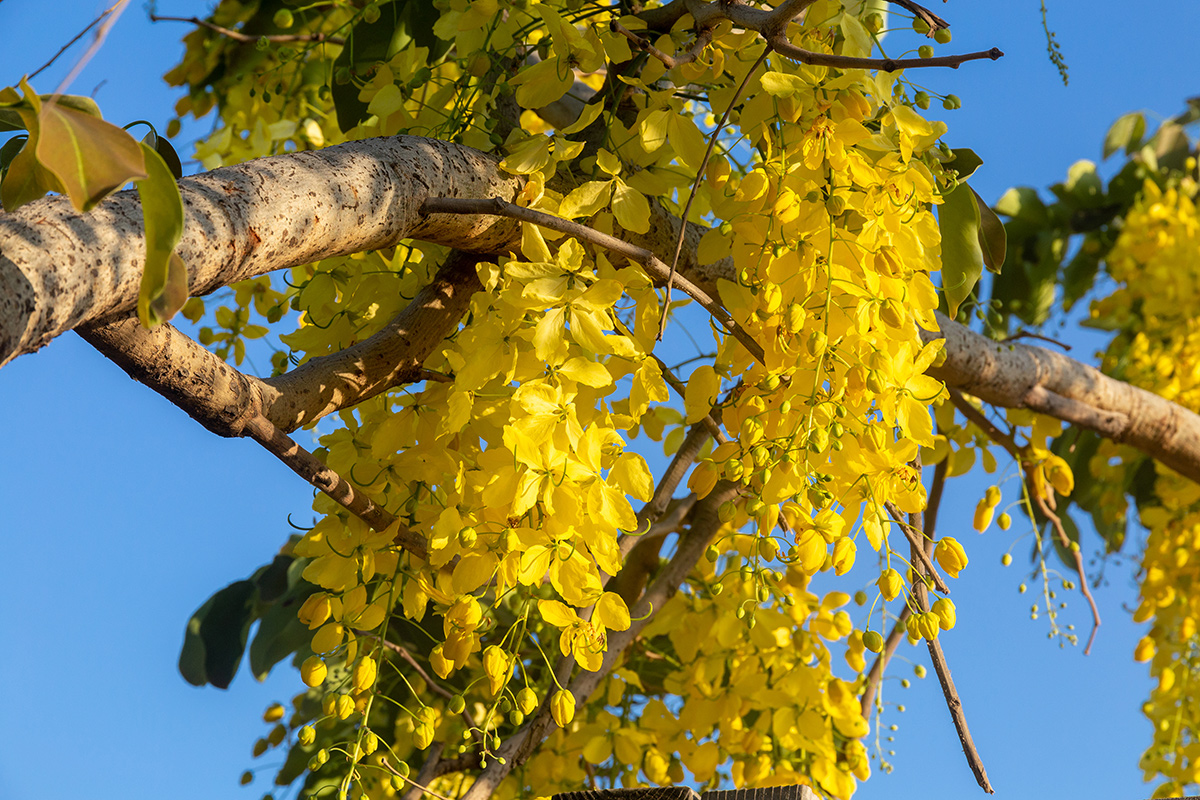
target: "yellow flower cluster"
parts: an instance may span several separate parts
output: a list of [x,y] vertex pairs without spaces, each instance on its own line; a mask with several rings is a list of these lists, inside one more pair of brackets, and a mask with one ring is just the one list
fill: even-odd
[[[322,517],[294,549],[318,590],[298,612],[313,634],[301,677],[312,689],[297,722],[318,769],[333,751],[349,756],[348,778],[374,798],[397,794],[389,773],[435,741],[488,758],[543,698],[559,729],[526,767],[501,785],[501,798],[578,788],[584,769],[627,785],[730,778],[739,786],[808,782],[844,799],[870,771],[860,699],[870,618],[857,630],[843,591],[814,596],[807,585],[818,571],[843,576],[866,554],[878,564],[881,599],[907,601],[904,556],[893,552],[889,503],[909,514],[923,510],[926,494],[914,462],[921,448],[938,446],[931,409],[946,393],[925,371],[940,355],[941,342],[923,345],[917,327],[934,330],[941,239],[932,209],[946,188],[944,124],[926,121],[911,107],[901,75],[805,66],[773,56],[725,135],[747,153],[716,154],[698,183],[694,211],[720,221],[699,243],[700,262],[732,265],[712,278],[723,306],[764,351],[759,362],[726,330],[713,329],[710,353],[685,376],[683,398],[672,398],[656,338],[662,298],[641,267],[527,224],[519,251],[478,268],[482,285],[462,323],[423,365],[445,379],[402,387],[342,412],[322,429],[320,458],[430,542],[427,562],[396,550],[392,531],[374,532],[320,495],[313,506]],[[219,97],[222,127],[200,147],[206,164],[227,163],[293,146],[407,132],[502,152],[502,167],[526,180],[519,203],[606,231],[647,232],[652,201],[679,210],[704,157],[703,115],[681,87],[706,87],[713,111],[721,113],[763,50],[758,34],[722,29],[698,61],[670,70],[652,59],[622,81],[633,89],[618,114],[592,103],[577,123],[548,135],[533,123],[496,133],[496,105],[512,98],[527,110],[551,105],[592,69],[633,59],[628,40],[608,30],[609,13],[581,12],[575,3],[448,0],[434,29],[455,55],[430,62],[427,49],[411,45],[350,79],[366,114],[342,135],[322,94],[308,92],[310,72],[286,58],[270,68],[301,87],[273,98],[232,87]],[[602,669],[611,635],[633,625],[625,599],[605,588],[640,531],[635,509],[651,498],[656,483],[636,439],[660,441],[672,455],[688,427],[712,415],[728,440],[705,451],[688,484],[702,498],[724,477],[742,490],[719,510],[725,526],[681,593],[655,615],[596,696],[577,699],[552,672],[559,655],[589,672]],[[407,242],[391,251],[327,260],[294,270],[288,287],[244,289],[232,299],[231,320],[291,307],[299,313],[278,366],[340,349],[377,331],[431,276],[442,250]],[[789,35],[812,50],[862,53],[862,24],[838,2],[818,0]],[[954,605],[943,597],[914,621],[913,636],[931,638],[955,625]],[[962,544],[943,538],[934,556],[952,577],[968,564]],[[513,59],[508,77],[489,68],[520,45],[536,48],[541,58]],[[829,642],[844,648],[847,677],[836,677]],[[281,125],[302,106],[318,127]],[[454,795],[465,776],[441,777],[434,787]],[[676,33],[656,42],[673,51]],[[334,57],[313,48],[310,61]]]
[[[1105,366],[1123,379],[1200,412],[1200,329],[1191,313],[1200,299],[1200,219],[1196,207],[1197,185],[1187,177],[1165,191],[1147,180],[1138,203],[1126,216],[1124,228],[1108,260],[1111,275],[1122,284],[1111,296],[1093,304],[1093,316],[1120,330],[1105,355]],[[1133,619],[1151,624],[1133,655],[1139,661],[1148,661],[1158,682],[1143,710],[1154,726],[1154,740],[1140,761],[1147,780],[1166,778],[1155,790],[1155,797],[1175,796],[1200,782],[1200,638],[1196,633],[1200,612],[1200,561],[1195,557],[1200,544],[1200,487],[1162,467],[1157,467],[1154,488],[1155,505],[1143,503],[1139,520],[1150,531],[1142,559],[1141,600]],[[1110,445],[1092,461],[1093,471],[1104,470],[1112,485],[1125,486],[1123,451]],[[1123,511],[1124,497],[1112,496],[1104,502]]]

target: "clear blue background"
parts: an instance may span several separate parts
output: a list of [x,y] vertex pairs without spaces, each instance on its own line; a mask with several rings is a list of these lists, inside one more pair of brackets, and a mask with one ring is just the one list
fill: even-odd
[[[252,442],[219,440],[69,334],[0,370],[0,417],[5,423],[0,472],[3,555],[0,559],[0,687],[0,799],[255,797],[266,790],[278,758],[266,757],[264,776],[249,790],[236,786],[255,739],[267,730],[258,717],[269,702],[288,699],[300,685],[294,673],[282,668],[261,686],[242,673],[228,692],[187,686],[175,669],[185,620],[210,593],[268,561],[288,534],[287,515],[308,520],[311,491]],[[972,563],[953,589],[961,626],[943,640],[978,746],[1000,798],[1149,797],[1136,763],[1151,734],[1139,707],[1151,687],[1146,668],[1130,659],[1141,630],[1130,622],[1127,608],[1135,599],[1134,564],[1109,565],[1109,585],[1097,592],[1104,623],[1092,656],[1047,642],[1045,618],[1029,621],[1031,594],[1017,595],[1030,540],[1015,545],[1013,568],[998,565],[1022,528],[978,536],[969,529],[972,509],[988,478],[954,486],[943,509],[941,532],[960,536]],[[962,97],[964,109],[946,114],[951,145],[973,147],[986,161],[971,183],[989,201],[1013,184],[1048,186],[1079,158],[1097,159],[1106,127],[1123,112],[1145,108],[1159,119],[1180,112],[1184,98],[1196,93],[1196,2],[1158,2],[1145,9],[1112,0],[1050,0],[1050,19],[1072,70],[1067,89],[1046,57],[1037,1],[976,0],[935,6],[953,25],[954,41],[941,52],[1002,48],[1006,58],[927,74],[926,85]],[[897,681],[912,669],[898,663],[884,699],[907,706],[903,714],[890,705],[884,724],[897,723],[893,774],[877,775],[859,791],[862,798],[964,797],[976,792],[933,675],[904,691]],[[72,86],[73,93],[94,94],[109,119],[167,123],[175,97],[160,78],[182,55],[180,23],[151,24],[136,3],[118,23],[104,48]],[[85,0],[4,0],[0,2],[0,84],[11,84],[40,65],[107,5]],[[1089,618],[1083,598],[1071,594],[1065,618],[1086,635]],[[82,49],[82,42],[35,84],[49,92]],[[204,15],[210,3],[163,1],[159,14]],[[204,125],[189,125],[180,141],[202,134]],[[1088,359],[1094,340],[1074,355]],[[887,40],[898,51],[902,33]],[[901,649],[922,663],[921,651]]]

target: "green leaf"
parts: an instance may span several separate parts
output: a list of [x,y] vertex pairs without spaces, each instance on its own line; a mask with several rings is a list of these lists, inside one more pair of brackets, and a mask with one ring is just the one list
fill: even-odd
[[86,212],[107,196],[128,182],[146,177],[146,165],[142,146],[129,134],[120,128],[86,113],[55,102],[42,103],[38,115],[39,132],[36,148],[37,159],[59,179],[76,210]]
[[265,603],[273,603],[285,594],[289,588],[289,569],[295,561],[294,556],[277,555],[270,564],[258,570],[252,578],[259,589],[260,600]]
[[183,174],[181,161],[175,149],[166,138],[159,135],[152,129],[142,138],[142,143],[149,145],[164,161],[175,180],[182,178]]
[[1005,229],[1003,224],[995,213],[973,188],[969,187],[976,202],[980,218],[979,241],[984,264],[992,273],[999,273],[1005,261],[1007,242]]
[[50,191],[61,191],[61,185],[56,177],[39,162],[35,154],[36,144],[36,132],[29,137],[24,147],[14,156],[9,164],[0,188],[0,203],[5,211],[12,212],[26,203],[40,198]]
[[1097,173],[1095,163],[1085,159],[1076,162],[1069,168],[1066,183],[1053,185],[1052,190],[1069,205],[1073,205],[1082,208],[1094,208],[1104,202],[1103,184]]
[[1163,123],[1155,134],[1152,142],[1158,166],[1162,169],[1183,171],[1191,149],[1188,137],[1183,127],[1171,120]]
[[229,585],[212,596],[189,620],[179,664],[180,671],[184,678],[194,685],[209,683],[219,688],[228,688],[237,670],[244,652],[250,625],[254,618],[253,610],[256,587],[250,580],[241,580]]
[[[23,106],[27,111],[34,107],[17,96],[15,91],[10,87],[0,94],[0,132],[30,129],[16,106]],[[69,95],[39,95],[39,102],[43,103],[53,99],[59,104],[98,118],[102,116],[98,106],[92,98],[83,96]]]
[[28,135],[19,135],[12,137],[0,147],[0,178],[2,178],[8,167],[29,139]]
[[[386,0],[378,4],[382,13],[374,23],[361,21],[353,27],[341,52],[334,63],[334,73],[343,67],[360,77],[376,65],[389,59],[397,53],[414,43],[429,50],[429,65],[436,63],[452,44],[439,38],[432,32],[441,12],[434,7],[433,0]],[[353,80],[344,84],[334,83],[330,89],[341,131],[348,131],[368,116],[367,104],[358,99],[360,87]]]
[[971,148],[956,148],[951,151],[955,156],[946,165],[957,172],[959,181],[964,181],[973,175],[984,162]]
[[1064,311],[1069,311],[1078,300],[1094,285],[1100,262],[1100,247],[1095,244],[1096,234],[1089,234],[1084,243],[1063,269],[1062,278],[1063,295],[1062,302]]
[[183,206],[177,183],[163,159],[148,145],[140,143],[148,175],[137,183],[145,224],[146,259],[138,300],[138,316],[143,326],[149,328],[168,320],[186,302],[188,294],[188,273],[182,260],[175,251],[183,231]]
[[214,603],[214,598],[210,598],[190,617],[185,630],[185,636],[179,660],[178,667],[181,674],[188,683],[195,686],[203,686],[209,683],[205,666],[206,655],[204,642],[201,633],[203,623]]
[[938,208],[938,221],[942,237],[942,283],[951,319],[955,317],[961,304],[970,294],[982,273],[984,262],[980,241],[980,215],[973,191],[965,184],[961,184],[943,198],[943,202]]
[[1134,112],[1122,116],[1115,121],[1106,135],[1103,147],[1103,158],[1106,159],[1118,150],[1124,149],[1127,155],[1130,155],[1141,146],[1141,142],[1145,132],[1146,124],[1144,115],[1139,112]]
[[1009,189],[996,204],[995,209],[997,213],[1027,222],[1039,227],[1049,222],[1049,216],[1045,205],[1039,197],[1036,190],[1030,187],[1015,187]]
[[[305,559],[291,559],[278,555],[273,564],[263,569],[259,578],[260,596],[269,605],[261,615],[260,622],[249,648],[249,663],[251,672],[257,680],[264,680],[275,665],[290,655],[307,647],[313,633],[297,618],[297,611],[306,599],[319,588],[302,578],[301,574],[309,562]],[[272,601],[263,597],[262,582],[277,569],[282,559],[288,562],[287,567],[282,576],[286,589]]]

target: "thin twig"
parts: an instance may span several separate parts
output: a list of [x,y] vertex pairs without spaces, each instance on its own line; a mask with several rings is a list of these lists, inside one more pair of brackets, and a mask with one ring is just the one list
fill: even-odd
[[947,387],[951,402],[967,419],[981,429],[994,441],[1006,449],[1015,458],[1019,458],[1020,446],[1016,444],[1015,438],[1011,432],[1004,432],[981,412],[968,402],[958,389]]
[[[941,685],[946,703],[956,729],[966,759],[980,787],[989,794],[994,794],[981,758],[971,736],[960,697],[954,684],[944,653],[936,636],[927,640],[927,646]],[[923,580],[913,580],[912,596],[917,608],[923,613],[930,612],[926,586]],[[918,551],[927,551],[920,554],[928,558],[927,550],[933,543],[932,539],[923,543],[918,540],[911,542],[912,557],[915,561],[919,559]],[[914,530],[926,530],[922,512],[909,514],[909,523]],[[919,474],[922,469],[919,452],[912,464]]]
[[93,42],[87,49],[55,90],[54,95],[62,94],[94,56],[102,46],[113,26],[128,6],[130,0],[120,0],[101,16],[106,17],[96,32]]
[[816,52],[797,47],[780,35],[766,39],[772,48],[784,56],[810,66],[822,66],[840,69],[872,69],[890,73],[901,70],[935,67],[947,67],[956,69],[964,63],[977,60],[997,60],[1005,54],[997,47],[984,51],[955,55],[902,59],[854,57]]
[[925,544],[922,540],[923,533],[918,533],[911,523],[905,522],[903,513],[893,502],[889,501],[884,504],[886,509],[903,532],[909,542],[911,550],[915,558],[920,561],[923,568],[932,581],[936,590],[943,594],[949,594],[950,590],[936,569],[931,559],[927,553]]
[[716,143],[734,108],[748,84],[750,78],[771,52],[769,44],[748,72],[737,89],[731,101],[715,127],[709,139],[705,154],[699,167],[682,214],[680,230],[671,262],[657,338],[661,341],[664,335],[671,298],[671,288],[673,284],[686,233],[689,215],[697,193]]
[[112,12],[121,3],[117,3],[104,11],[75,36],[58,50],[48,61],[26,77],[31,80],[48,68],[73,45]]
[[810,6],[816,0],[786,0],[771,10],[763,30],[785,32],[788,24]]
[[[906,622],[912,612],[912,607],[905,603],[895,625],[887,637],[885,645],[868,672],[862,706],[863,717],[868,716],[885,669],[906,632]],[[937,521],[948,469],[948,461],[944,458],[935,468],[933,481],[929,491],[929,498],[923,520],[924,546],[925,556],[929,556],[932,543],[935,539]]]
[[[659,366],[663,377],[670,387],[675,390],[681,399],[686,397],[686,386],[656,354],[651,354]],[[731,441],[721,428],[711,412],[700,421],[717,442],[723,444]]]
[[[398,524],[396,517],[356,490],[339,474],[322,463],[264,417],[260,415],[246,422],[245,432],[300,476],[377,531],[382,532]],[[399,525],[394,542],[423,560],[428,558],[428,550],[425,538],[403,525]]]
[[445,747],[445,742],[437,742],[431,748],[421,768],[413,779],[409,781],[411,788],[404,794],[404,800],[420,800],[424,792],[428,792],[436,797],[437,795],[428,789],[427,785],[438,776],[438,770]]
[[938,29],[947,29],[950,27],[949,23],[926,8],[910,0],[887,0],[893,4],[898,5],[913,13],[918,17],[924,20],[931,27],[926,36],[932,38],[935,33]]
[[981,428],[995,441],[1003,446],[1021,465],[1030,494],[1035,500],[1039,508],[1053,526],[1062,545],[1073,554],[1076,569],[1080,577],[1080,589],[1088,603],[1093,617],[1093,626],[1087,643],[1084,650],[1084,655],[1088,655],[1101,623],[1098,607],[1090,590],[1081,553],[1077,545],[1074,547],[1062,524],[1061,518],[1051,509],[1049,504],[1032,483],[1032,474],[1035,467],[1028,463],[1026,449],[1016,444],[1014,435],[1002,432],[980,412],[968,403],[957,390],[950,389],[950,398],[957,408],[971,421]]
[[255,36],[244,33],[217,25],[209,21],[196,17],[161,16],[152,14],[149,19],[153,22],[168,21],[189,23],[212,31],[240,43],[254,43],[262,39],[275,43],[303,42],[324,43],[339,45],[345,44],[345,39],[341,37],[328,35],[321,32],[316,32],[308,34],[275,34]]
[[610,30],[627,38],[635,47],[660,61],[669,69],[688,63],[694,62],[712,40],[713,34],[711,27],[705,27],[697,32],[696,39],[690,47],[681,54],[671,55],[665,53],[657,48],[647,39],[626,28],[615,19],[610,22]]
[[742,344],[761,365],[765,362],[764,350],[749,334],[721,305],[700,288],[683,277],[673,273],[657,256],[650,251],[576,222],[543,212],[515,205],[498,197],[477,199],[440,197],[429,197],[421,205],[420,214],[427,215],[439,213],[456,214],[481,214],[508,217],[562,232],[581,240],[623,255],[641,265],[653,278],[680,289],[695,300]]
[[400,778],[417,789],[434,797],[438,800],[451,800],[445,796],[442,795],[404,775],[391,766],[386,757],[386,756],[380,758],[380,764],[392,775]]
[[[427,672],[406,648],[377,635],[366,632],[355,632],[360,635],[378,640],[387,649],[397,654],[416,671],[433,693],[447,700],[452,700],[455,695],[443,687],[431,676]],[[467,723],[469,730],[475,731],[477,741],[483,742],[482,732],[469,711],[465,707],[459,716]]]
[[1040,340],[1057,346],[1068,352],[1072,351],[1072,346],[1066,343],[1050,337],[1037,333],[1029,331],[1019,331],[1000,340],[1002,342],[1012,342],[1024,338],[1028,338]]

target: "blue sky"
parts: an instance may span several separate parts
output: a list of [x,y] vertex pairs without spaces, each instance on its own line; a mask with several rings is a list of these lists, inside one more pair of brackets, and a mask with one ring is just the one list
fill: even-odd
[[[0,799],[172,798],[255,797],[270,788],[261,779],[249,790],[236,786],[255,739],[267,730],[258,717],[269,702],[288,699],[300,684],[293,672],[281,669],[262,685],[241,674],[228,692],[185,685],[175,666],[185,621],[210,593],[268,561],[289,533],[287,518],[308,519],[311,490],[252,442],[219,440],[69,334],[0,370],[0,418],[8,420],[0,476],[4,555],[0,563],[0,635],[7,657],[0,661]],[[943,640],[980,751],[1000,797],[1149,797],[1136,763],[1151,734],[1138,709],[1150,686],[1146,668],[1130,660],[1139,632],[1125,608],[1136,597],[1131,564],[1110,566],[1110,585],[1096,593],[1105,622],[1091,657],[1047,641],[1045,620],[1029,621],[1030,595],[1017,595],[1030,540],[1014,544],[1022,525],[977,537],[969,528],[974,502],[990,479],[980,478],[948,496],[940,529],[965,541],[972,563],[952,589],[961,626]],[[1048,0],[1050,17],[1072,71],[1066,88],[1046,56],[1037,1],[937,3],[935,9],[953,24],[953,51],[1001,47],[1006,58],[928,74],[926,85],[962,97],[962,110],[937,113],[950,123],[949,143],[974,148],[986,161],[971,183],[989,201],[1014,184],[1047,186],[1079,158],[1098,159],[1103,134],[1116,116],[1140,108],[1162,118],[1180,111],[1184,97],[1200,93],[1194,81],[1195,2],[1156,2],[1151,21],[1112,0]],[[884,692],[891,705],[884,723],[897,725],[893,774],[873,777],[858,797],[968,796],[976,791],[933,676],[899,687],[910,668],[899,666]],[[96,97],[109,119],[167,122],[175,98],[160,78],[179,58],[184,25],[148,22],[144,9],[134,4],[71,90]],[[40,65],[108,4],[82,0],[2,0],[0,22],[9,37],[0,52],[0,84],[11,84]],[[159,14],[204,14],[209,3],[162,1]],[[1085,629],[1089,619],[1083,599],[1071,594],[1065,620]],[[49,92],[79,51],[78,47],[35,85]],[[1000,556],[1012,546],[1014,567],[1000,568]]]

